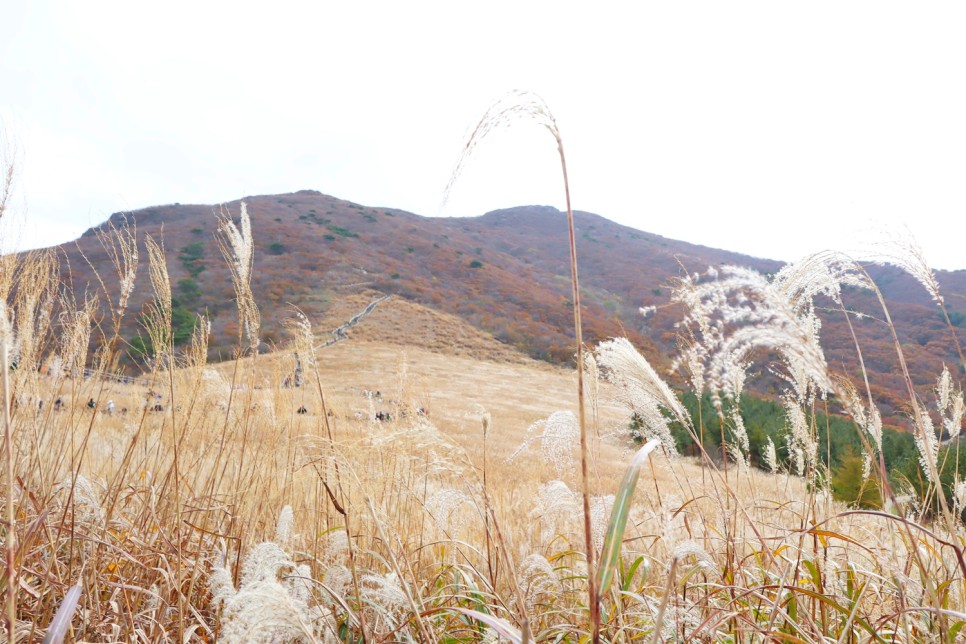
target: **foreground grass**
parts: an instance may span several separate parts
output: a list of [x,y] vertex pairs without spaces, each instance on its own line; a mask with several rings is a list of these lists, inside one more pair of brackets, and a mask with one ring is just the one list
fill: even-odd
[[[939,439],[958,440],[964,413],[962,390],[946,370],[938,379],[934,401],[921,401],[906,378],[921,464],[920,485],[898,490],[883,456],[881,423],[867,382],[845,382],[824,363],[814,302],[820,296],[842,307],[842,285],[878,291],[858,264],[835,254],[810,257],[770,278],[733,266],[683,278],[674,293],[683,310],[681,371],[698,394],[708,391],[719,404],[711,418],[693,418],[643,356],[624,340],[588,347],[577,373],[519,361],[502,363],[350,341],[320,352],[309,320],[293,310],[291,343],[274,355],[259,355],[259,310],[249,287],[253,264],[250,222],[244,208],[237,218],[225,212],[220,227],[222,250],[230,266],[238,309],[237,360],[209,366],[205,319],[187,347],[173,347],[171,287],[162,244],[125,225],[100,236],[117,273],[99,281],[107,319],[92,299],[78,300],[62,286],[53,256],[0,257],[0,373],[4,374],[4,598],[8,637],[13,641],[440,642],[712,641],[717,642],[956,642],[966,622],[966,536],[961,519],[966,489],[957,470],[949,486],[941,478]],[[865,453],[862,480],[882,493],[883,509],[853,510],[831,499],[813,409],[829,398],[853,419]],[[752,468],[739,402],[751,364],[763,356],[787,387],[781,396],[788,433],[785,443],[765,450],[770,473]],[[146,375],[135,384],[118,384],[112,376],[125,350],[119,331],[143,256],[155,296],[143,319]],[[701,446],[706,432],[719,432],[727,458],[702,451],[699,460],[678,456],[669,423],[672,419]],[[943,305],[930,271],[914,261],[905,265]],[[646,451],[638,451],[626,428],[632,413]],[[883,329],[897,336],[883,306]],[[582,395],[572,402],[573,379]]]
[[[295,364],[292,350],[210,366],[188,350],[195,363],[157,370],[137,384],[120,384],[101,377],[79,378],[50,365],[65,360],[70,328],[60,328],[36,362],[44,368],[11,370],[14,488],[16,637],[40,640],[72,587],[80,588],[67,636],[78,641],[485,641],[529,635],[536,641],[578,641],[590,637],[574,417],[566,411],[572,373],[547,366],[488,362],[381,344],[346,342],[314,355],[304,334],[296,342],[305,378],[299,389],[281,386]],[[963,623],[962,530],[913,516],[852,510],[834,501],[818,479],[731,465],[729,470],[658,450],[644,467],[634,495],[615,582],[601,598],[602,639],[609,641],[956,641]],[[602,547],[612,498],[635,448],[625,435],[626,412],[609,400],[622,398],[621,386],[594,379],[588,393],[594,431],[592,508],[595,547]],[[378,411],[389,412],[393,421],[375,422]]]

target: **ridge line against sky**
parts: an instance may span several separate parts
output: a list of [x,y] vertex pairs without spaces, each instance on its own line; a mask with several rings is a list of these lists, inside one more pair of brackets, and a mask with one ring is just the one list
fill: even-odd
[[116,212],[170,203],[217,203],[254,195],[311,189],[366,205],[397,208],[423,215],[479,215],[494,209],[533,204],[564,205],[554,140],[534,124],[518,123],[485,141],[441,210],[442,192],[468,130],[493,101],[515,87],[539,93],[556,116],[566,146],[574,207],[662,236],[765,258],[791,261],[823,248],[846,249],[868,226],[908,227],[935,268],[962,269],[966,170],[966,7],[958,3],[816,2],[800,5],[769,2],[599,3],[591,9],[546,2],[491,2],[480,12],[458,3],[428,2],[279,3],[171,2],[160,8],[114,1],[80,4],[59,0],[4,3],[0,16],[0,123],[21,154],[14,212],[23,215],[21,247],[63,243]]

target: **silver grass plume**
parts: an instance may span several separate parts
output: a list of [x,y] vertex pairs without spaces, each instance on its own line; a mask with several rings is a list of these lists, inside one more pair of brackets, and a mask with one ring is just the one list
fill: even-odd
[[[301,642],[314,642],[330,625],[326,624],[327,612],[308,605],[312,597],[310,571],[306,565],[296,565],[287,552],[277,543],[269,541],[257,545],[250,550],[243,564],[238,590],[234,588],[223,550],[218,556],[208,579],[212,606],[221,614],[222,640],[229,643],[254,642],[262,643]],[[291,509],[287,506],[280,514],[276,532],[278,538],[290,538],[292,517]]]
[[219,240],[219,244],[229,266],[236,295],[236,301],[241,325],[248,340],[249,347],[253,354],[257,352],[259,341],[260,315],[251,290],[251,277],[253,264],[254,248],[250,219],[245,202],[241,202],[239,227],[234,224],[229,211],[223,211],[219,219],[218,229],[222,236]]
[[521,445],[507,458],[505,462],[511,462],[521,454],[534,442],[539,441],[541,456],[543,460],[554,468],[558,476],[562,478],[565,472],[573,472],[575,461],[574,451],[578,444],[580,435],[576,417],[569,411],[559,411],[552,413],[547,419],[534,422],[527,430],[527,437]]
[[564,481],[554,480],[541,485],[538,491],[536,504],[529,514],[530,519],[539,519],[541,524],[541,541],[547,543],[556,536],[560,534],[564,527],[579,516],[580,508],[580,497],[568,487]]
[[798,384],[799,396],[813,387],[826,392],[831,387],[823,352],[819,344],[817,319],[808,300],[819,288],[819,282],[806,289],[805,275],[818,275],[825,291],[831,287],[825,283],[828,273],[819,271],[796,273],[791,270],[773,282],[751,269],[723,265],[719,270],[710,269],[706,277],[690,276],[683,279],[672,295],[672,300],[684,304],[688,311],[682,323],[694,339],[675,363],[675,367],[687,364],[693,373],[695,364],[703,364],[703,377],[720,411],[719,391],[730,397],[735,396],[736,369],[745,369],[752,353],[758,349],[773,350],[780,354],[791,378]]
[[882,422],[881,415],[877,407],[872,403],[867,410],[854,387],[849,381],[843,379],[838,384],[838,392],[845,410],[851,415],[859,427],[869,435],[878,453],[882,451]]
[[315,336],[313,332],[312,324],[304,312],[296,308],[293,318],[288,321],[288,325],[293,336],[293,342],[296,354],[299,360],[303,363],[301,366],[310,373],[314,372],[316,368]]
[[[32,251],[16,276],[17,289],[14,307],[16,316],[11,309],[10,321],[15,339],[10,348],[11,357],[21,363],[34,364],[40,360],[41,345],[48,331],[53,307],[55,303],[59,283],[57,261],[51,251]],[[22,381],[31,371],[20,371],[14,374],[16,381]]]
[[538,607],[541,603],[549,600],[560,593],[560,584],[552,565],[543,555],[532,553],[526,557],[520,565],[520,570],[518,575],[520,587],[524,593],[528,614],[535,614]]
[[276,527],[275,543],[284,546],[289,545],[292,537],[292,528],[294,521],[294,513],[290,505],[285,505],[279,515]]
[[813,476],[817,473],[818,455],[818,444],[810,431],[807,418],[799,403],[795,398],[785,395],[783,402],[786,414],[786,420],[789,431],[788,439],[788,446],[791,463],[797,475],[802,476],[809,470]]
[[944,442],[955,440],[959,435],[961,431],[964,413],[964,396],[962,390],[954,387],[948,368],[944,365],[943,370],[937,384],[937,406],[942,419],[943,427],[947,436]]
[[172,316],[172,293],[169,275],[166,266],[163,246],[154,240],[150,235],[146,235],[145,243],[148,253],[149,276],[156,297],[148,305],[143,324],[148,335],[154,354],[154,369],[163,368],[171,348]]
[[596,357],[593,352],[588,352],[583,354],[584,358],[584,371],[588,387],[587,389],[592,409],[596,418],[599,407],[600,385],[601,374],[599,366],[597,363]]
[[97,306],[96,300],[89,298],[85,301],[82,307],[77,307],[65,296],[61,301],[60,325],[63,330],[59,338],[60,345],[58,350],[60,355],[63,368],[68,374],[84,369],[87,361],[87,355],[92,328],[92,323]]
[[506,128],[514,122],[522,119],[531,121],[547,129],[556,140],[560,142],[560,132],[555,120],[546,103],[536,94],[528,91],[514,90],[494,102],[480,120],[473,131],[466,137],[466,141],[443,193],[441,208],[445,205],[453,188],[479,145],[494,132]]
[[741,417],[740,408],[738,404],[734,404],[730,410],[730,414],[731,426],[735,442],[728,444],[727,448],[737,463],[740,469],[745,469],[748,465],[748,456],[750,447],[749,440],[742,416]]
[[954,492],[954,500],[956,511],[961,513],[966,507],[966,481],[957,481],[955,483],[953,488]]
[[859,396],[853,384],[847,379],[839,379],[838,384],[838,393],[846,412],[850,414],[860,430],[866,432],[872,440],[872,454],[863,446],[862,451],[863,481],[871,475],[873,460],[882,453],[882,434],[883,430],[881,415],[877,407],[870,401],[868,411]]
[[105,520],[105,513],[102,507],[99,495],[90,481],[80,473],[76,477],[66,476],[57,487],[57,491],[64,495],[64,504],[70,498],[74,522],[94,527],[102,527]]
[[138,251],[136,222],[129,222],[126,216],[122,216],[122,223],[118,228],[113,221],[109,221],[107,230],[95,229],[97,238],[112,264],[118,277],[118,293],[117,307],[111,312],[115,317],[115,324],[119,323],[127,307],[130,297],[134,290],[139,257]]
[[0,178],[0,219],[2,219],[8,208],[15,191],[15,187],[22,162],[22,155],[19,146],[12,136],[8,134],[5,128],[0,123],[0,174],[3,174]]
[[598,364],[604,379],[617,385],[621,402],[643,420],[645,440],[658,439],[668,456],[676,456],[677,452],[664,409],[670,411],[676,419],[687,427],[691,427],[691,419],[686,409],[667,384],[659,377],[654,369],[626,338],[616,338],[600,343],[595,352]]
[[801,260],[784,266],[774,277],[773,284],[797,313],[801,315],[813,307],[814,298],[819,295],[824,295],[841,304],[841,289],[844,285],[865,289],[873,289],[873,284],[866,274],[858,267],[853,259],[841,253],[830,251],[824,251],[807,256]]
[[240,227],[235,225],[230,217],[230,213],[224,213],[219,223],[219,229],[228,241],[228,247],[231,252],[230,260],[232,269],[236,276],[241,282],[246,283],[250,281],[253,258],[253,242],[250,218],[248,214],[246,202],[241,202],[240,209]]
[[204,368],[207,363],[207,359],[209,342],[209,337],[211,333],[211,322],[207,315],[199,314],[196,319],[195,325],[193,330],[189,348],[186,352],[185,357],[186,366]]
[[763,460],[767,468],[771,473],[775,474],[779,473],[780,468],[775,445],[771,437],[769,435],[763,454]]
[[922,249],[910,231],[907,229],[901,232],[881,230],[877,231],[879,237],[867,243],[866,247],[859,251],[860,255],[875,263],[893,265],[903,270],[919,282],[939,306],[944,304],[939,285]]
[[708,552],[693,540],[685,540],[678,543],[674,548],[671,554],[673,560],[680,561],[692,558],[696,564],[702,567],[714,568],[714,560]]
[[918,416],[914,416],[914,421],[917,420],[922,423],[921,431],[915,433],[915,442],[919,455],[919,462],[922,469],[926,476],[930,477],[932,472],[936,466],[938,461],[939,442],[937,438],[933,422],[927,411],[924,407],[920,407]]
[[472,507],[473,501],[471,497],[462,491],[452,488],[444,488],[432,494],[426,501],[426,510],[432,518],[437,528],[451,539],[457,540],[466,520],[461,515],[461,510],[467,506]]
[[732,455],[741,470],[748,467],[748,458],[750,451],[750,444],[740,407],[740,397],[743,390],[747,372],[747,367],[740,365],[733,372],[734,381],[730,387],[734,394],[734,400],[728,414],[734,440],[725,447]]
[[944,363],[942,372],[937,382],[936,390],[937,400],[937,406],[941,413],[945,411],[949,404],[953,389],[953,385],[950,373],[946,365]]
[[396,573],[391,572],[384,575],[373,573],[362,575],[361,580],[364,594],[368,600],[392,613],[401,611],[409,607],[409,601]]
[[604,495],[591,497],[590,501],[593,543],[596,551],[600,552],[603,546],[609,520],[614,504],[616,498],[614,494]]

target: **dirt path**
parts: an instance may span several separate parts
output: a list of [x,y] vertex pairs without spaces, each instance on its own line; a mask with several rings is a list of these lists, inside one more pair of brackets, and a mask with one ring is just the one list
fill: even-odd
[[333,338],[328,340],[317,348],[325,348],[333,345],[341,341],[348,339],[348,330],[355,326],[365,318],[372,313],[376,306],[392,297],[392,295],[384,295],[368,303],[364,310],[351,317],[347,322],[338,327],[332,332]]

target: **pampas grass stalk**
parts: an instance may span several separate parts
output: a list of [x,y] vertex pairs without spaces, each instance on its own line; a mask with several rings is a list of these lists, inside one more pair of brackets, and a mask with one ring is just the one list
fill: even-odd
[[492,105],[483,116],[469,136],[444,193],[444,202],[477,145],[496,129],[507,125],[513,120],[520,117],[532,119],[547,130],[553,137],[556,144],[560,161],[566,207],[571,276],[572,303],[576,348],[577,392],[578,419],[580,430],[581,472],[584,521],[584,552],[588,568],[588,603],[592,625],[592,641],[596,644],[600,642],[600,610],[595,568],[595,549],[593,543],[590,500],[589,450],[584,395],[584,363],[580,292],[576,248],[576,237],[567,166],[562,137],[556,121],[544,100],[532,92],[514,90]]
[[178,624],[178,638],[183,641],[184,629],[184,596],[182,591],[184,570],[183,561],[182,516],[181,465],[180,440],[178,433],[174,379],[175,365],[172,322],[172,293],[170,279],[167,268],[164,247],[149,235],[145,239],[149,260],[149,273],[155,296],[150,315],[153,321],[148,328],[155,353],[156,366],[167,379],[172,434],[173,460],[169,474],[173,476],[172,486],[175,521],[173,538],[176,549],[176,560],[177,568],[175,576],[179,615]]
[[[880,305],[895,348],[899,363],[901,375],[907,391],[913,412],[914,424],[919,439],[924,443],[929,441],[927,424],[923,416],[922,411],[905,358],[904,352],[883,295],[878,287],[874,287],[873,291]],[[954,534],[956,530],[956,522],[948,506],[942,486],[937,466],[934,460],[928,460],[928,471],[930,483],[936,486],[943,517],[949,531]]]

